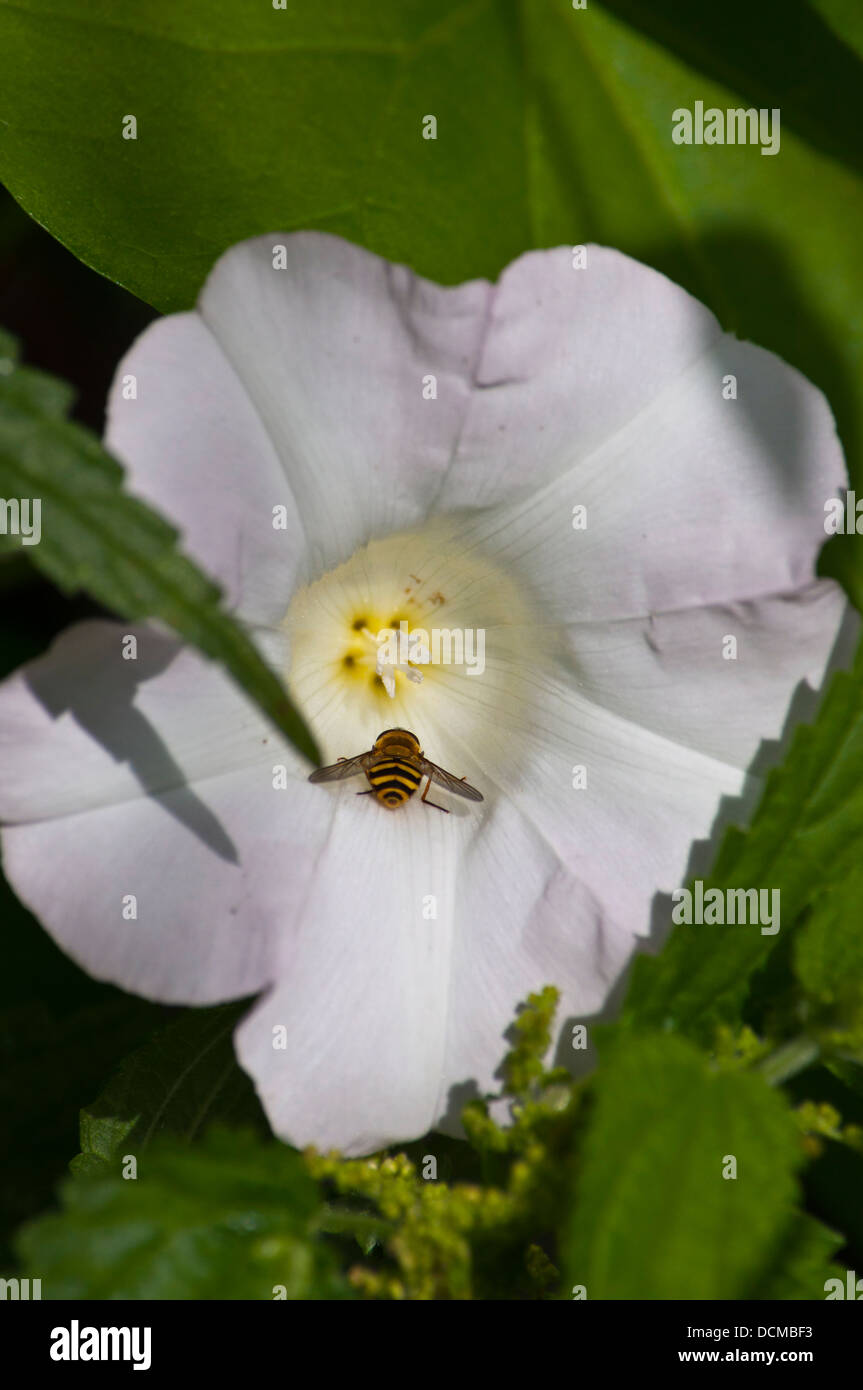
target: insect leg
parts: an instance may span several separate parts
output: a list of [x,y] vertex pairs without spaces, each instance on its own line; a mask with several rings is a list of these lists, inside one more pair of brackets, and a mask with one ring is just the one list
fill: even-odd
[[435,803],[427,801],[427,796],[431,786],[431,779],[427,777],[426,786],[421,798],[421,801],[428,806],[438,809],[447,814],[449,813],[449,810]]

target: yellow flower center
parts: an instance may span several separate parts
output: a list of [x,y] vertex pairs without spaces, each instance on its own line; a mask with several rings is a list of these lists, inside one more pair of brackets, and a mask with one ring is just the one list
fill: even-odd
[[495,704],[508,697],[507,688],[527,642],[534,657],[545,641],[532,606],[509,575],[486,556],[457,542],[454,523],[437,521],[416,532],[393,535],[360,548],[350,559],[294,595],[283,623],[290,645],[287,686],[329,756],[350,756],[368,747],[385,727],[409,728],[422,738],[424,725],[446,723],[446,701],[480,695],[492,719]]

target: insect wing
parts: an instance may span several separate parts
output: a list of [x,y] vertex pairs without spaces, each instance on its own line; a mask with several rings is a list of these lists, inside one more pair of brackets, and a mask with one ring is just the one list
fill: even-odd
[[314,783],[322,783],[342,780],[355,775],[366,770],[371,753],[367,752],[351,758],[338,761],[334,764],[320,768],[311,773],[308,780]]
[[427,759],[423,759],[425,773],[435,782],[445,787],[452,792],[473,801],[481,801],[485,798],[479,791],[462,779],[457,778],[442,768]]

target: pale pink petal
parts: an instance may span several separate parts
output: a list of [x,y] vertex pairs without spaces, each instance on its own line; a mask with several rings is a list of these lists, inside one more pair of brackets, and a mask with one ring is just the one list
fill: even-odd
[[[223,587],[228,605],[251,620],[272,625],[281,619],[306,558],[304,533],[280,459],[238,376],[198,314],[187,313],[158,320],[139,337],[118,368],[109,400],[106,444],[126,467],[129,487],[179,527],[185,550]],[[127,395],[134,380],[135,396]],[[285,509],[274,518],[275,507]]]
[[481,819],[444,814],[415,800],[397,812],[387,811],[347,783],[338,788],[313,788],[336,812],[305,906],[293,930],[283,934],[277,981],[236,1033],[239,1060],[252,1075],[276,1133],[294,1143],[358,1154],[425,1133],[446,1109],[447,1074],[445,1062],[451,1018],[456,933],[468,929],[460,907],[459,861],[463,844],[476,832]]
[[[3,868],[14,889],[66,951],[93,975],[165,1002],[204,1003],[242,996],[260,988],[273,977],[279,934],[299,911],[331,811],[304,779],[305,766],[218,668],[154,630],[93,621],[65,632],[48,655],[28,665],[0,686],[0,761],[2,768]],[[138,660],[124,662],[121,653],[124,633],[138,636]],[[286,790],[274,787],[273,767],[284,766],[291,783]]]
[[[558,622],[618,620],[687,607],[767,596],[795,589],[812,579],[817,552],[824,541],[824,502],[846,484],[845,466],[828,405],[816,387],[774,355],[720,332],[711,314],[665,277],[613,251],[590,246],[587,270],[573,271],[567,249],[527,254],[507,269],[496,290],[477,376],[477,387],[453,466],[437,501],[440,509],[485,506],[462,530],[463,545],[486,550],[523,579]],[[723,384],[728,375],[737,379],[737,399],[724,399]],[[586,507],[586,529],[573,529],[573,510]]]
[[859,633],[859,623],[839,586],[827,580],[816,580],[794,592],[730,605],[681,610],[605,624],[576,622],[567,629],[571,650],[570,668],[579,693],[595,705],[676,742],[741,769],[749,769],[765,739],[775,745],[783,733],[793,705],[794,721],[812,718],[828,664],[847,665]]
[[[443,289],[342,240],[317,232],[259,237],[234,247],[217,263],[201,295],[199,312],[241,381],[278,455],[307,533],[308,574],[313,578],[341,561],[371,537],[420,523],[453,457],[469,400],[473,368],[483,335],[490,288],[483,280]],[[274,268],[274,247],[284,246],[287,269]],[[423,396],[433,378],[436,398]]]

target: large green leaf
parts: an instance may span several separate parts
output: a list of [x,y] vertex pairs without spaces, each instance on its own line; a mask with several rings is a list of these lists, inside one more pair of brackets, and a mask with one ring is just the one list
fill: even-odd
[[[747,834],[734,827],[727,834],[706,887],[779,889],[781,909],[780,935],[784,938],[831,883],[838,883],[857,866],[863,834],[863,651],[859,652],[853,671],[836,674],[814,725],[798,728],[785,763],[769,775],[764,797]],[[636,959],[623,1016],[632,1025],[672,1028],[709,1042],[715,1022],[736,1019],[753,975],[780,940],[751,925],[678,925],[660,956]],[[816,965],[814,940],[807,957],[814,982]],[[849,938],[845,962],[859,959]]]
[[[0,6],[0,177],[31,213],[86,261],[162,309],[188,306],[220,250],[251,233],[318,225],[401,254],[424,256],[432,273],[461,278],[489,254],[483,239],[496,223],[494,257],[508,259],[522,249],[524,180],[519,168],[520,113],[506,94],[519,83],[519,61],[509,25],[493,15],[494,4],[447,1],[431,10],[422,0],[407,0],[395,7],[341,0],[322,8],[288,0],[284,10],[240,0],[142,0],[133,11],[119,12],[113,0],[18,0]],[[422,118],[429,113],[440,116],[437,142],[422,139]],[[127,114],[137,119],[137,140],[123,139],[122,121]],[[495,151],[484,132],[495,128]],[[30,125],[37,108],[39,131]]]
[[68,386],[45,374],[16,365],[15,343],[6,334],[0,335],[0,497],[41,501],[41,539],[27,546],[17,534],[0,535],[0,551],[21,550],[66,592],[82,590],[127,619],[160,618],[186,640],[223,665],[284,734],[315,763],[319,761],[316,746],[281,685],[242,630],[221,606],[219,589],[176,549],[177,534],[165,520],[123,489],[123,470],[90,432],[65,418],[72,399]]
[[790,1243],[797,1246],[793,1209],[796,1187],[794,1172],[802,1156],[792,1116],[782,1097],[751,1073],[715,1073],[696,1050],[679,1038],[644,1035],[602,1046],[595,1112],[586,1136],[571,1221],[562,1243],[567,1286],[585,1285],[588,1299],[721,1299],[757,1297]]
[[67,1181],[61,1190],[62,1211],[39,1219],[22,1230],[17,1243],[27,1271],[41,1279],[43,1299],[273,1299],[281,1285],[288,1300],[349,1297],[349,1290],[319,1234],[320,1200],[298,1154],[275,1142],[262,1143],[246,1133],[211,1130],[194,1149],[163,1138],[139,1158],[136,1175],[80,1175]]

